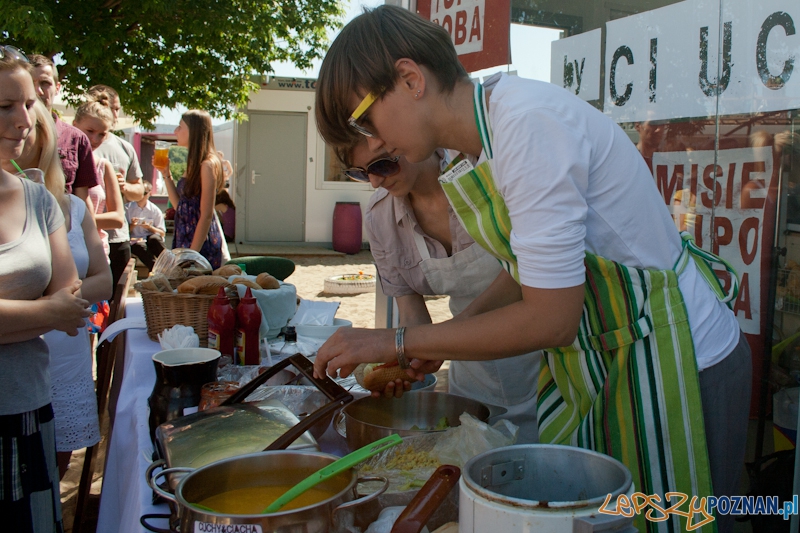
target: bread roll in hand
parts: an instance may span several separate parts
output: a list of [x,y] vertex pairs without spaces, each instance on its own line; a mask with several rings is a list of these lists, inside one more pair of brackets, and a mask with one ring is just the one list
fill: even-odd
[[375,392],[383,392],[386,386],[397,379],[405,381],[412,381],[406,370],[401,368],[396,361],[384,364],[378,363],[360,364],[353,372],[355,378],[359,385],[368,390]]

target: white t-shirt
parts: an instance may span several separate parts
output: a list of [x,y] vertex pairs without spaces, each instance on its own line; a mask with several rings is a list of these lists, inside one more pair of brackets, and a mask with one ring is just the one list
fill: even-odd
[[[654,269],[672,269],[681,252],[681,238],[644,160],[622,129],[597,109],[558,86],[549,83],[503,75],[490,78],[483,87],[492,91],[489,100],[489,119],[493,136],[493,175],[508,208],[512,224],[511,247],[517,258],[521,284],[538,288],[565,288],[579,285],[585,282],[584,251],[589,252],[631,267]],[[704,369],[717,363],[733,350],[739,340],[739,328],[732,310],[718,300],[692,261],[678,280],[687,308],[699,369]],[[478,163],[486,161],[486,154],[482,153]]]
[[[163,214],[157,206],[148,200],[144,207],[140,207],[137,202],[131,202],[126,205],[126,218],[129,225],[133,218],[148,219],[152,220],[151,225],[164,231],[166,231]],[[132,226],[130,233],[131,238],[148,238],[152,233],[140,225]]]

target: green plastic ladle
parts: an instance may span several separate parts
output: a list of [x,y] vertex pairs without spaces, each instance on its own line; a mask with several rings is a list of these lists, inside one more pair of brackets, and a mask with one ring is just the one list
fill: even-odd
[[274,513],[305,492],[320,483],[345,471],[379,453],[402,442],[402,438],[397,433],[374,442],[355,451],[335,461],[324,468],[312,474],[290,489],[267,507],[262,514]]

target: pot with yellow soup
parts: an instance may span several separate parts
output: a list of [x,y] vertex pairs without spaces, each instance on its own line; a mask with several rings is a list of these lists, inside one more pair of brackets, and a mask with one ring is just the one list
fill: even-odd
[[[262,533],[274,532],[285,533],[333,533],[344,531],[353,518],[352,508],[377,498],[389,485],[385,478],[382,490],[359,498],[356,493],[357,483],[377,478],[358,478],[355,468],[348,470],[319,484],[288,504],[277,513],[262,514],[266,507],[290,488],[339,458],[325,453],[282,450],[263,452],[222,460],[197,469],[179,467],[156,472],[155,465],[148,470],[148,482],[157,493],[176,504],[179,512],[180,532],[218,531],[221,525],[242,525],[241,530]],[[187,472],[173,494],[162,489],[157,482],[158,478],[176,471]]]

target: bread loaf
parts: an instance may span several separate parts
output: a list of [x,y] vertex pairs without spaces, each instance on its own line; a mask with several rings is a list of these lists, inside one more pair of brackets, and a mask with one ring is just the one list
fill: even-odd
[[207,276],[199,276],[191,278],[179,285],[177,289],[179,293],[188,294],[217,294],[219,287],[228,287],[231,285],[224,277],[209,275]]
[[260,290],[263,288],[256,283],[246,278],[242,277],[236,277],[231,280],[231,283],[238,285],[243,285],[250,288],[254,290]]
[[359,384],[364,388],[371,391],[383,392],[387,384],[398,379],[405,381],[412,381],[407,372],[394,362],[383,365],[379,363],[361,364],[354,371],[354,376]]
[[256,278],[256,283],[263,289],[276,289],[280,288],[280,282],[274,277],[267,273],[260,273]]
[[242,274],[242,270],[238,265],[234,264],[226,264],[217,269],[213,271],[213,275],[221,276],[227,278],[234,275],[238,275]]

